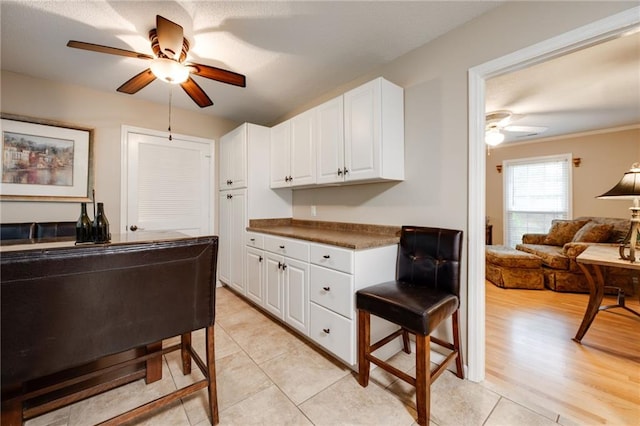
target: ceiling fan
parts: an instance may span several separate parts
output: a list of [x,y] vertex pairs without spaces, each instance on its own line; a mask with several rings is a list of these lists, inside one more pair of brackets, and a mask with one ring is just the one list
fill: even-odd
[[183,27],[161,16],[156,15],[156,29],[150,30],[149,35],[153,55],[100,45],[72,40],[67,43],[69,47],[122,56],[147,60],[151,61],[150,67],[130,79],[119,87],[117,91],[129,94],[133,94],[145,87],[157,78],[172,84],[179,84],[195,103],[202,108],[213,105],[212,101],[198,84],[191,78],[191,74],[237,86],[246,87],[246,81],[245,76],[234,72],[206,65],[186,61],[189,48],[189,42],[183,35]]
[[514,114],[510,111],[506,110],[501,110],[487,113],[485,123],[486,123],[485,142],[491,146],[495,146],[503,142],[505,138],[504,132],[508,132],[534,134],[538,134],[547,130],[547,127],[535,126],[519,126],[509,124],[513,121],[523,118],[524,114]]

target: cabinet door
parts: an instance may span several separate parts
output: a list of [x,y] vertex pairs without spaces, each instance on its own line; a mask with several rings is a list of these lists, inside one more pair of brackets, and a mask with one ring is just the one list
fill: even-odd
[[285,258],[283,271],[284,275],[285,291],[285,321],[304,335],[308,335],[309,319],[309,264],[288,258]]
[[247,130],[246,123],[225,135],[220,140],[220,190],[244,188],[247,187]]
[[381,141],[380,134],[380,79],[376,79],[344,94],[345,134],[345,164],[346,170],[345,181],[372,179],[380,176],[380,145]]
[[231,205],[230,219],[229,219],[231,231],[229,253],[230,253],[229,284],[239,292],[245,294],[244,273],[244,268],[243,264],[244,258],[245,235],[247,223],[246,216],[246,190],[237,190],[231,191],[229,200]]
[[264,252],[250,247],[246,247],[246,254],[245,258],[246,264],[246,296],[252,301],[260,306],[263,306],[264,294],[264,273],[265,269]]
[[290,187],[290,154],[291,150],[290,145],[290,121],[286,121],[272,128],[271,127],[270,138],[270,188]]
[[316,155],[314,139],[314,132],[315,110],[311,109],[291,119],[291,147],[290,182],[291,186],[300,186],[314,184],[316,183]]
[[315,133],[316,151],[317,155],[316,160],[316,182],[320,184],[342,182],[344,178],[343,170],[345,166],[344,157],[344,121],[343,98],[344,97],[340,96],[321,105],[316,108],[316,129]]
[[264,308],[280,319],[284,319],[284,298],[283,294],[284,290],[282,267],[284,257],[265,252],[265,282],[264,287],[265,291],[264,304]]
[[218,261],[217,270],[218,276],[218,280],[226,284],[230,284],[230,252],[231,230],[231,225],[230,221],[231,215],[231,203],[229,197],[231,192],[227,191],[219,192],[219,238]]

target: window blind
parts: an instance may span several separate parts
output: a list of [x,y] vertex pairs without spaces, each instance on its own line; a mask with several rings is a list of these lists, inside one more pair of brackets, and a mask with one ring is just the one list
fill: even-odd
[[570,174],[571,154],[505,161],[503,165],[504,175],[504,191],[505,245],[512,247],[522,242],[522,235],[526,233],[545,233],[550,229],[552,219],[565,219],[570,217],[571,203],[571,178]]

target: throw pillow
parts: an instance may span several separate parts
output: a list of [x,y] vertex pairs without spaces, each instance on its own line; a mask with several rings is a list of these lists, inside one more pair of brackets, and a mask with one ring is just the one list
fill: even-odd
[[614,226],[610,224],[601,224],[594,222],[590,222],[581,227],[574,236],[572,241],[575,242],[600,243],[607,242],[609,239],[613,230]]
[[556,220],[558,219],[552,221],[551,229],[545,238],[543,244],[547,245],[562,246],[567,243],[571,242],[578,230],[584,226],[590,220]]

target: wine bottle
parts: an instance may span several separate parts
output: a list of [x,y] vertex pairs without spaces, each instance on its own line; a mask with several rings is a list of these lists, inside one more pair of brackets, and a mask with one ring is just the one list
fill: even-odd
[[87,211],[87,207],[86,203],[81,203],[81,213],[76,224],[76,243],[80,243],[89,242],[93,241],[92,236],[92,225],[91,221],[88,216]]
[[97,211],[93,223],[93,241],[96,243],[104,243],[109,242],[111,236],[109,232],[109,223],[106,216],[104,212],[104,203],[97,203]]

